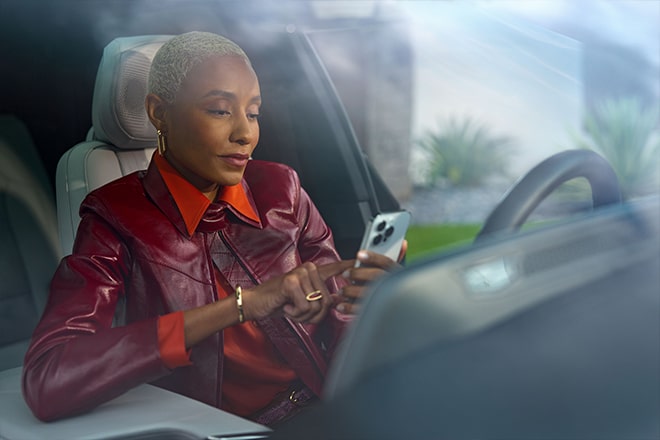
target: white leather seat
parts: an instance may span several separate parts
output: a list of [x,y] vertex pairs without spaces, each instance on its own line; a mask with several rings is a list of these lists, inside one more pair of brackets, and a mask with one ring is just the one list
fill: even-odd
[[56,191],[59,234],[64,254],[70,254],[80,219],[78,210],[82,201],[89,192],[113,180],[139,170],[146,169],[156,145],[156,131],[149,121],[144,108],[148,74],[153,57],[162,44],[172,36],[158,36],[120,37],[109,43],[104,50],[96,78],[92,107],[92,126],[85,141],[76,145],[65,153],[58,162],[56,177]]

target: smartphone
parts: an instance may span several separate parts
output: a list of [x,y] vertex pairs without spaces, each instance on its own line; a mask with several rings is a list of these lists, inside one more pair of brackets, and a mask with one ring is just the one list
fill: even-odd
[[[392,260],[397,261],[411,218],[410,212],[405,210],[400,211],[381,213],[375,215],[368,223],[359,249],[364,249],[388,256]],[[355,267],[360,267],[360,262],[356,261]]]

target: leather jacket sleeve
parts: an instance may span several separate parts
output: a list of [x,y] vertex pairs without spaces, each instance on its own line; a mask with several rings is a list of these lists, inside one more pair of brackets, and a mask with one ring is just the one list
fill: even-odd
[[312,202],[308,194],[301,187],[300,192],[298,207],[300,223],[302,225],[300,238],[298,244],[298,250],[302,261],[313,261],[318,265],[320,265],[340,260],[335,250],[330,230],[325,223],[317,209]]
[[111,227],[97,214],[89,213],[82,218],[73,254],[63,259],[52,280],[49,300],[42,318],[33,335],[32,342],[25,358],[23,373],[23,394],[28,405],[39,419],[47,421],[88,410],[123,393],[131,388],[166,374],[168,370],[159,357],[157,337],[157,317],[119,327],[111,327],[118,299],[123,295],[124,277],[130,267],[130,255]]

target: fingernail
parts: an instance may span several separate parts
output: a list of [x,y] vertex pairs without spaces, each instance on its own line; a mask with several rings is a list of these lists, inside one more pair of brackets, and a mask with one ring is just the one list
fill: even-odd
[[350,270],[345,270],[342,274],[341,276],[344,278],[349,279],[351,274]]
[[359,251],[357,254],[357,258],[362,261],[366,261],[369,257],[368,253],[365,251]]
[[336,308],[339,312],[344,313],[346,309],[346,308],[345,304],[342,303],[338,305],[337,304]]

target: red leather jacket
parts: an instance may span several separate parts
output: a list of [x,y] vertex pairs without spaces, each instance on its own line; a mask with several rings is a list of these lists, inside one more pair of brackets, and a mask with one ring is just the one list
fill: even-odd
[[[261,220],[261,226],[244,218],[229,205],[212,204],[217,210],[205,214],[205,219],[191,237],[154,163],[145,171],[131,174],[90,193],[81,206],[81,220],[72,255],[63,259],[52,281],[49,300],[25,358],[23,374],[23,394],[34,415],[43,420],[51,420],[88,410],[142,383],[150,382],[217,407],[221,404],[223,354],[221,332],[192,348],[191,366],[169,370],[158,355],[157,316],[217,301],[214,270],[208,247],[211,231],[219,231],[224,247],[222,273],[231,285],[261,282],[291,270],[306,260],[321,264],[338,260],[330,231],[300,184],[294,171],[284,165],[250,160],[242,183]],[[301,325],[282,318],[266,319],[258,322],[279,351],[309,388],[320,394],[328,359],[345,321],[334,309],[320,326]],[[125,324],[112,326],[117,311],[123,311]],[[329,281],[330,288],[336,291],[335,281]]]

